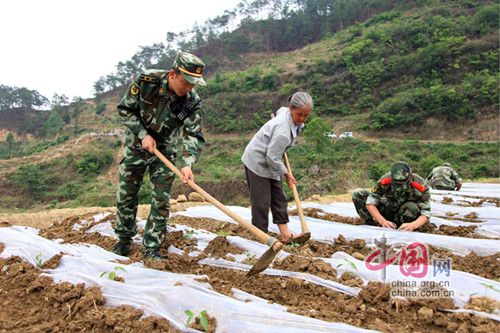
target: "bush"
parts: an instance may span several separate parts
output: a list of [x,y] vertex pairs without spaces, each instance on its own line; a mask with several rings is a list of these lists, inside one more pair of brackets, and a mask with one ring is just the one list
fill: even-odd
[[500,18],[499,13],[500,9],[497,3],[493,5],[487,6],[482,8],[475,13],[471,22],[471,25],[476,32],[480,34],[486,34],[499,28],[499,22]]
[[98,115],[102,114],[106,109],[106,104],[102,101],[98,103],[95,110],[95,113]]
[[47,189],[47,184],[45,176],[45,172],[41,169],[40,165],[33,165],[27,164],[19,167],[12,177],[12,181],[31,197],[38,200],[44,198],[46,189]]
[[373,164],[371,164],[368,168],[368,175],[370,179],[374,181],[378,181],[381,177],[391,169],[391,166],[387,164],[384,162],[377,162]]
[[424,178],[426,178],[428,174],[432,171],[433,168],[443,164],[444,162],[441,158],[435,155],[430,155],[425,157],[420,161],[419,165],[420,175]]
[[114,156],[111,150],[105,149],[95,153],[83,153],[83,158],[76,161],[76,166],[79,173],[88,176],[94,176],[98,175],[101,171],[110,165],[114,161]]

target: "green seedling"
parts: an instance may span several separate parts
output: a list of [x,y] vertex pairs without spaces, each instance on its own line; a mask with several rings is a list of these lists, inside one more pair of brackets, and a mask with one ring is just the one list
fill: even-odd
[[194,313],[190,310],[186,310],[185,313],[188,317],[186,321],[186,326],[189,326],[190,322],[192,321],[194,317]]
[[[353,269],[357,271],[358,270],[356,264],[351,261],[347,259],[344,259],[344,261],[350,265]],[[341,263],[337,265],[336,268],[338,268],[344,265],[344,263]]]
[[124,272],[126,272],[127,271],[123,268],[119,266],[115,266],[113,270],[113,271],[108,272],[106,271],[101,273],[100,276],[101,277],[107,274],[108,275],[108,279],[113,280],[115,280],[117,272],[120,270]]
[[183,236],[184,238],[189,239],[193,237],[193,236],[199,234],[196,231],[192,230],[188,231],[186,231],[186,232]]
[[500,293],[500,290],[499,290],[492,285],[481,282],[478,282],[485,287],[484,296],[486,296],[487,290],[490,289],[498,293]]
[[36,255],[34,259],[36,264],[36,266],[40,268],[43,264],[42,257],[41,258],[41,253],[40,253]]
[[287,245],[290,250],[296,253],[300,252],[299,251],[300,244],[292,241],[293,242],[291,242]]
[[217,234],[219,236],[225,237],[233,235],[232,234],[231,232],[227,232],[222,230],[220,231],[218,231]]
[[[206,310],[202,310],[199,315],[198,318],[199,318],[199,322],[202,327],[205,331],[206,332],[208,332],[209,325],[207,315]],[[195,317],[195,316],[194,312],[190,310],[186,310],[185,313],[187,315],[186,326],[189,326],[192,321]]]
[[243,264],[244,263],[252,265],[256,263],[255,255],[250,253],[251,252],[247,252],[246,254],[245,252],[246,257],[247,258],[243,260]]
[[207,313],[206,315],[206,310],[204,310],[200,312],[199,321],[200,319],[200,325],[204,328],[205,332],[207,332],[209,327],[208,322]]

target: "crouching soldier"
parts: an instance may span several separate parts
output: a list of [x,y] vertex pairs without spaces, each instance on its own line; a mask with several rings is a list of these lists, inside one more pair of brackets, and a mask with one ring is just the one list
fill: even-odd
[[428,185],[433,189],[444,190],[454,190],[459,191],[462,186],[462,180],[456,171],[452,167],[449,163],[444,163],[444,164],[433,169],[427,178]]
[[390,173],[384,174],[371,191],[364,189],[356,189],[352,194],[352,199],[359,215],[365,220],[365,224],[400,230],[411,231],[418,229],[429,221],[430,215],[430,197],[429,190],[423,178],[416,174],[412,173],[411,168],[406,162],[397,162],[392,167]]
[[[156,260],[163,258],[159,251],[165,236],[170,207],[169,202],[172,186],[175,176],[154,153],[155,148],[172,161],[176,162],[183,175],[182,181],[186,183],[194,178],[191,168],[198,158],[205,141],[201,131],[200,99],[193,89],[196,84],[205,85],[202,75],[204,64],[198,57],[186,52],[179,52],[176,57],[170,70],[148,70],[140,74],[131,84],[117,107],[118,113],[126,128],[125,137],[124,157],[119,166],[119,182],[117,196],[117,215],[115,232],[119,239],[113,249],[114,253],[128,257],[132,237],[137,234],[136,217],[138,202],[138,194],[147,168],[153,186],[151,208],[144,230],[143,241],[145,258]],[[180,144],[183,148],[183,154],[178,154]]]

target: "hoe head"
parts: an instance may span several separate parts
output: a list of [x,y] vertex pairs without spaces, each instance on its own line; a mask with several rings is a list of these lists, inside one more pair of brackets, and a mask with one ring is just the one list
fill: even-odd
[[305,232],[298,236],[293,239],[293,242],[297,243],[301,245],[305,244],[310,238],[311,237],[311,233],[309,232]]
[[282,248],[283,244],[276,240],[273,245],[269,247],[269,248],[258,260],[255,264],[246,275],[251,276],[259,273],[268,268],[276,256]]

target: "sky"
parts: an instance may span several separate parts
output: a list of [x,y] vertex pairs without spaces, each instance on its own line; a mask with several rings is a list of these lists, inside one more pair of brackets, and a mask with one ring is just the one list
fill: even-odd
[[208,19],[223,14],[224,10],[233,10],[241,0],[186,0],[182,1],[152,0],[11,0],[2,2],[0,13],[0,85],[25,87],[31,90],[36,90],[50,100],[54,94],[64,94],[71,99],[77,96],[85,98],[93,97],[93,83],[103,76],[115,71],[118,62],[128,60],[139,50],[139,46],[146,46],[165,41],[167,32],[171,31],[177,33],[191,28],[195,23],[202,24]]

